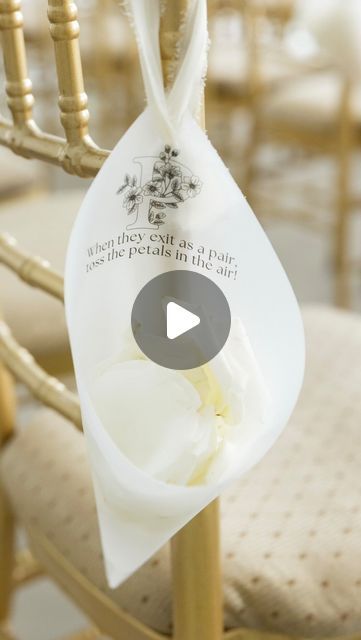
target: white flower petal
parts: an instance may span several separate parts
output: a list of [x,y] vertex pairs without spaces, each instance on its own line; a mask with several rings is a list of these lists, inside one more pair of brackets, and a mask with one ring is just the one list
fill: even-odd
[[198,412],[201,405],[201,401],[197,390],[181,373],[165,369],[145,360],[134,360],[111,365],[93,381],[92,396],[97,413],[116,444],[133,463],[154,476],[169,482],[186,483],[194,471],[198,459],[193,450],[203,444],[203,455],[207,455],[210,440],[209,427]]
[[230,335],[225,346],[218,356],[201,368],[180,372],[163,368],[147,360],[137,346],[131,332],[121,353],[101,363],[95,372],[92,388],[92,395],[96,411],[115,443],[134,464],[152,476],[165,482],[179,484],[194,484],[216,482],[235,464],[238,450],[246,440],[255,436],[262,429],[269,402],[269,396],[248,338],[240,319],[233,319]]

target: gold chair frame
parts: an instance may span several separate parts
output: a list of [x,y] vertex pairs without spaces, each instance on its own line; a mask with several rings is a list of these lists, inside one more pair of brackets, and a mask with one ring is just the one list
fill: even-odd
[[[7,101],[13,121],[0,117],[0,142],[14,152],[27,158],[36,158],[62,167],[65,171],[83,177],[95,176],[110,152],[98,147],[90,137],[88,129],[89,113],[84,85],[79,45],[79,27],[76,4],[70,0],[49,0],[48,13],[51,34],[54,44],[59,91],[60,119],[66,135],[63,139],[40,130],[32,116],[33,99],[31,82],[28,76],[20,0],[0,0],[0,24],[6,80]],[[178,640],[218,640],[223,637],[218,506],[215,502],[202,512],[172,540],[172,560],[174,599],[174,637]],[[4,444],[14,433],[15,396],[12,375],[27,385],[36,397],[71,420],[77,427],[82,428],[78,399],[57,380],[48,376],[35,362],[31,355],[17,344],[5,323],[0,321],[0,444]],[[73,568],[37,530],[31,528],[28,532],[37,559],[44,568],[89,615],[96,626],[114,639],[141,640],[160,640],[163,636],[148,628],[118,608]],[[29,553],[15,555],[14,544],[15,522],[5,495],[0,493],[0,576],[0,604],[1,640],[7,640],[12,637],[6,626],[13,589],[40,572],[37,564]],[[61,276],[53,271],[44,260],[27,255],[18,248],[14,239],[2,234],[0,246],[0,261],[27,282],[58,298],[63,299],[63,284]],[[174,52],[180,12],[184,7],[184,0],[174,0],[162,20],[161,45],[164,69],[169,64]],[[225,636],[230,639],[238,637],[232,633]]]
[[[0,0],[0,25],[7,82],[6,88],[12,121],[0,118],[0,143],[26,158],[36,158],[60,166],[66,171],[82,177],[95,176],[109,152],[98,147],[89,136],[87,98],[84,88],[78,39],[79,31],[76,6],[72,0],[50,0],[48,13],[54,46],[60,98],[59,105],[65,140],[40,130],[32,118],[33,97],[31,83],[28,77],[20,0]],[[26,550],[16,554],[14,540],[15,520],[5,494],[0,488],[0,640],[13,640],[8,623],[12,595],[15,589],[44,571],[52,577],[92,620],[95,628],[72,636],[72,640],[94,640],[104,633],[117,640],[161,640],[167,637],[147,627],[118,607],[70,564],[35,526],[27,529],[34,555]],[[218,502],[214,501],[177,534],[172,541],[172,565],[174,640],[280,640],[281,635],[242,629],[223,631],[222,592]],[[72,421],[77,428],[82,429],[78,398],[57,380],[47,375],[27,351],[17,344],[5,323],[0,320],[0,447],[10,440],[15,434],[15,397],[13,377],[26,384],[37,398]],[[28,283],[59,299],[63,299],[63,283],[61,275],[53,271],[47,262],[24,253],[12,238],[3,233],[0,244],[0,261]],[[178,35],[179,13],[187,0],[172,0],[163,18],[161,30],[161,50],[165,70],[172,56]]]

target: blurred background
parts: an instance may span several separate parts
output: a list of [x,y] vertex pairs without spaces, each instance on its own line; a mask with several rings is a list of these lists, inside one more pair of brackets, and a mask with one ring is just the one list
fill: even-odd
[[[209,5],[209,27],[211,40],[207,88],[207,126],[209,137],[245,194],[279,254],[301,302],[333,302],[356,309],[361,309],[360,264],[360,182],[357,178],[360,159],[360,141],[361,95],[359,91],[361,20],[356,0],[346,2],[297,0],[210,0]],[[90,127],[92,137],[100,147],[110,149],[145,106],[134,37],[123,12],[114,0],[79,0],[80,42],[91,116]],[[45,0],[23,0],[29,70],[35,97],[35,119],[42,129],[62,136],[57,108],[57,81],[54,66],[53,44],[49,34]],[[61,198],[75,211],[90,181],[69,176],[54,168],[16,157],[9,151],[1,149],[0,210],[7,211],[17,198],[33,198],[46,192],[57,194],[56,206]],[[350,15],[337,14],[337,5],[347,4]],[[7,116],[5,92],[1,91],[1,112]]]
[[[360,90],[361,58],[361,9],[359,0],[209,0],[209,28],[211,41],[206,89],[206,123],[209,137],[243,191],[277,251],[301,303],[329,303],[361,311],[361,94]],[[86,91],[89,99],[91,136],[101,148],[111,149],[144,107],[145,103],[135,42],[124,12],[114,0],[78,0],[80,40]],[[27,251],[42,254],[59,270],[63,269],[65,247],[73,220],[91,180],[70,176],[55,167],[16,156],[6,148],[0,147],[0,230],[12,233]],[[61,305],[22,285],[13,274],[2,273],[1,307],[17,339],[51,370],[57,370],[57,355],[64,353],[66,337]],[[57,108],[57,83],[52,42],[48,26],[46,0],[22,0],[30,77],[35,98],[34,116],[38,125],[47,132],[63,136]],[[27,640],[49,638],[50,621],[64,634],[81,623],[79,615],[52,585],[39,583],[20,596],[17,620],[19,635]],[[6,104],[4,71],[1,67],[1,85],[0,110],[3,117],[10,118]],[[41,605],[41,619],[33,616],[31,626],[24,611],[33,612]]]

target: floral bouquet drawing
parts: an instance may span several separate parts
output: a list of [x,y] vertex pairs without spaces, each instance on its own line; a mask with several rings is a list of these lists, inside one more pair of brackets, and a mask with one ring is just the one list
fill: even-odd
[[133,215],[133,220],[125,228],[130,229],[157,229],[166,222],[167,213],[175,210],[189,198],[193,198],[198,195],[202,187],[200,179],[176,159],[179,155],[178,149],[172,149],[170,145],[165,145],[164,150],[156,157],[145,156],[134,159],[134,163],[140,165],[140,176],[139,183],[137,176],[126,174],[123,183],[118,189],[117,194],[123,194],[122,206],[126,209],[128,216]]

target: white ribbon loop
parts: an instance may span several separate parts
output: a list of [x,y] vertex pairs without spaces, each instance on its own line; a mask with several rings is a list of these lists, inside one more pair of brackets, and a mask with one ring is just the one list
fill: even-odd
[[166,93],[163,80],[159,40],[160,14],[160,4],[158,0],[128,0],[128,4],[138,45],[144,84],[148,105],[156,114],[160,129],[165,137],[165,141],[175,143],[178,129],[185,114],[188,110],[195,116],[200,104],[206,65],[207,48],[208,40],[206,0],[191,0],[189,5],[180,30],[180,40],[176,48],[174,64],[176,72],[172,88]]
[[196,116],[202,99],[203,81],[205,77],[206,71],[208,40],[207,19],[207,7],[206,0],[194,0],[189,5],[185,21],[181,28],[182,39],[180,44],[182,51],[179,56],[178,71],[168,97],[168,103],[171,120],[178,127],[187,110]]

